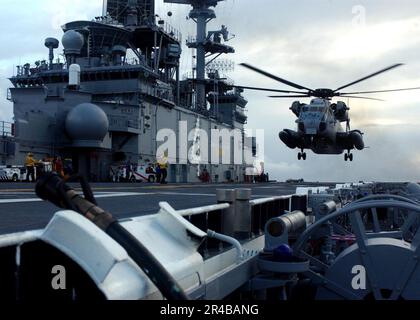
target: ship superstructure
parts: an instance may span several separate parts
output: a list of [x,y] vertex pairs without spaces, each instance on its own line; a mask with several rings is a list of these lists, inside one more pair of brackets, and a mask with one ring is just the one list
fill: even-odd
[[[225,25],[220,30],[207,32],[206,27],[208,22],[216,17],[214,9],[220,0],[164,1],[170,3],[187,4],[193,7],[189,17],[197,23],[197,36],[188,38],[186,45],[197,51],[196,67],[191,77],[181,79],[180,61],[182,53],[182,34],[156,15],[154,0],[105,0],[103,15],[91,21],[76,21],[65,24],[62,28],[64,32],[61,42],[64,48],[65,62],[55,58],[55,52],[59,45],[59,40],[47,37],[45,44],[49,51],[49,59],[17,67],[17,75],[10,79],[13,85],[9,97],[14,107],[15,155],[12,163],[23,163],[26,154],[30,152],[40,159],[49,156],[59,156],[72,159],[75,170],[86,174],[94,181],[109,179],[111,166],[129,162],[136,165],[147,165],[156,161],[156,152],[162,142],[156,140],[160,129],[170,129],[178,133],[181,121],[187,123],[187,133],[196,129],[204,130],[209,136],[212,129],[239,129],[242,133],[242,142],[246,140],[244,129],[247,119],[245,112],[246,100],[232,82],[220,76],[217,68],[208,67],[222,54],[234,53],[234,49],[226,44],[229,39],[229,33]],[[169,158],[169,182],[197,182],[200,170],[207,169],[213,182],[233,181],[238,182],[245,180],[245,165],[231,164],[210,165],[210,161],[194,165],[189,164],[177,154],[176,158]],[[177,151],[187,142],[177,138]],[[195,141],[189,141],[189,149]],[[243,152],[246,143],[242,143]]]

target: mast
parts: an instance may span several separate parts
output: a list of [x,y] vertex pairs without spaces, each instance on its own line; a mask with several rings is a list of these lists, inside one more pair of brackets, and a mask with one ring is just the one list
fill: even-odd
[[214,7],[220,2],[225,0],[164,0],[165,3],[183,4],[192,6],[194,8],[190,11],[189,16],[197,25],[196,33],[196,37],[187,43],[188,47],[197,49],[196,66],[196,73],[197,77],[196,81],[197,95],[197,103],[196,108],[199,110],[206,110],[206,104],[206,53],[208,49],[205,45],[208,45],[207,36],[207,24],[216,17],[215,11],[209,8]]
[[103,4],[102,15],[104,17],[106,16],[108,11],[107,10],[107,0],[103,0]]

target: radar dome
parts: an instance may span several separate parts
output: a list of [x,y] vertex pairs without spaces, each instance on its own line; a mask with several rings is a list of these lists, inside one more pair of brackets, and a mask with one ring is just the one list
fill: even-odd
[[80,147],[87,147],[98,148],[102,146],[102,142],[108,131],[109,127],[109,123],[107,115],[101,108],[94,104],[88,103],[82,103],[73,108],[68,114],[65,121],[65,127],[69,136],[73,141],[73,146]]
[[65,54],[80,54],[82,47],[83,49],[84,43],[84,39],[83,35],[78,32],[74,30],[70,30],[66,32],[65,32],[62,39],[62,44],[64,48],[65,52]]

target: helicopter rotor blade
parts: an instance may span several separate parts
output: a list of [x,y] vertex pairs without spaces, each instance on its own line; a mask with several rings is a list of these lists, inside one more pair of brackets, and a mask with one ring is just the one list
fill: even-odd
[[293,93],[302,94],[306,94],[306,92],[293,91],[283,90],[276,89],[262,88],[257,87],[239,86],[232,86],[235,88],[251,90],[262,91],[274,92],[285,93]]
[[394,89],[388,90],[386,90],[371,91],[359,92],[341,93],[340,92],[340,96],[343,95],[353,95],[364,94],[379,93],[396,92],[405,91],[416,90],[420,90],[420,87],[416,87],[414,88]]
[[311,95],[282,95],[278,96],[279,95],[275,96],[269,96],[269,98],[304,98],[311,97]]
[[338,91],[343,89],[349,87],[366,80],[381,74],[385,72],[389,71],[395,68],[402,66],[404,64],[399,63],[386,68],[374,73],[360,79],[348,84],[341,87],[335,90],[334,92],[338,92]]
[[384,102],[385,100],[375,98],[365,97],[354,96],[346,95],[340,95],[340,97],[347,98],[361,99],[368,100],[379,101]]
[[253,71],[261,74],[265,76],[270,78],[287,85],[293,87],[297,89],[304,90],[313,91],[313,90],[295,83],[289,81],[278,77],[274,75],[262,70],[245,63],[241,63],[240,65],[249,69]]

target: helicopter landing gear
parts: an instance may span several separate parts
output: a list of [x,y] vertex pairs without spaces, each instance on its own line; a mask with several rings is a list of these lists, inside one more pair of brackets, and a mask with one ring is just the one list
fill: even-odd
[[304,162],[307,158],[307,154],[302,150],[303,151],[298,154],[298,160],[304,160]]
[[354,158],[352,153],[349,152],[345,154],[344,157],[344,158],[346,162],[348,161],[352,162]]

